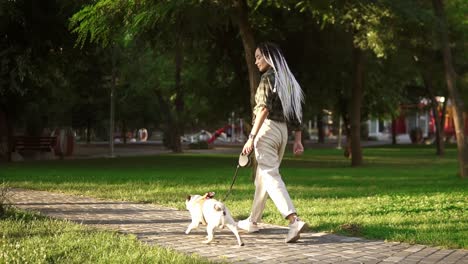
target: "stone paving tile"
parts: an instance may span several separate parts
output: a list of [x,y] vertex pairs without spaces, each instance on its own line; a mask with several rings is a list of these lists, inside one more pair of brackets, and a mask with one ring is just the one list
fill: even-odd
[[206,235],[206,231],[203,227],[192,231],[191,235],[185,235],[184,231],[190,222],[189,212],[152,204],[141,204],[130,202],[113,201],[39,191],[15,189],[12,201],[15,206],[24,209],[38,211],[50,217],[61,218],[95,227],[115,230],[119,232],[135,234],[141,241],[149,244],[172,248],[178,251],[188,254],[196,254],[214,261],[225,261],[235,263],[394,263],[453,263],[468,264],[468,250],[447,250],[419,245],[412,245],[404,243],[378,241],[355,237],[347,237],[324,233],[303,233],[298,243],[288,244],[283,243],[288,228],[265,224],[260,225],[261,231],[256,234],[241,233],[245,246],[239,247],[233,234],[227,229],[215,231],[215,242],[207,245],[202,243]]

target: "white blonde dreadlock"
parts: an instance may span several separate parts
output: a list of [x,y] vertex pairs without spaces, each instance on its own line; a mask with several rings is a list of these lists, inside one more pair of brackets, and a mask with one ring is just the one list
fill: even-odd
[[277,45],[270,43],[263,43],[258,46],[261,53],[264,57],[267,63],[273,68],[275,76],[275,82],[273,92],[277,91],[279,97],[281,101],[285,118],[289,121],[291,118],[296,117],[299,122],[302,123],[302,104],[304,101],[304,95],[300,86],[291,72],[285,59]]

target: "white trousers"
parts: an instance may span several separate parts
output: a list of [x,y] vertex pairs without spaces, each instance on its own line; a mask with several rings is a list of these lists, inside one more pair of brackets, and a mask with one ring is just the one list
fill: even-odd
[[268,194],[284,218],[291,214],[296,212],[288,192],[279,172],[279,168],[286,148],[288,136],[288,132],[286,123],[265,119],[255,139],[254,144],[255,154],[258,164],[256,172],[255,183],[256,187],[250,219],[251,222],[260,222],[261,220],[268,196]]

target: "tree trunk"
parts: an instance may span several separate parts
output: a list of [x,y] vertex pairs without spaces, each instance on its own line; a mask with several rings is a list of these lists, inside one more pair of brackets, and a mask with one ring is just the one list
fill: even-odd
[[252,110],[255,105],[255,93],[260,80],[260,76],[257,68],[255,64],[255,52],[256,46],[253,31],[249,22],[248,17],[248,5],[246,0],[235,0],[234,5],[235,9],[234,22],[238,25],[243,44],[245,54],[245,58],[248,70],[249,77],[250,95],[250,101]]
[[[165,113],[162,116],[164,125],[163,132],[163,142],[164,146],[174,151],[175,148],[173,143],[177,141],[174,139],[177,128],[176,128],[172,110],[171,109],[171,108],[163,96],[159,89],[155,89],[156,98],[157,98],[160,110],[161,113]],[[180,136],[178,136],[178,141],[180,145]]]
[[[446,114],[447,110],[448,98],[447,94],[444,94],[444,97],[445,99],[442,106],[441,118],[440,123],[441,121],[441,137],[444,141],[445,143],[445,130]],[[448,141],[448,136],[447,139]],[[448,93],[447,91],[446,93]]]
[[344,150],[344,156],[349,159],[351,158],[351,147],[350,143],[351,141],[350,122],[349,118],[350,102],[349,98],[344,96],[340,95],[338,99],[338,103],[337,108],[342,121],[343,122],[342,127],[344,131],[343,130],[346,140]]
[[14,125],[13,116],[10,114],[8,112],[5,108],[4,110],[4,114],[7,136],[7,147],[6,152],[7,161],[10,162],[12,161],[12,153],[14,145]]
[[324,125],[323,120],[323,116],[324,116],[322,111],[321,110],[318,112],[317,119],[317,129],[318,139],[318,143],[324,143],[325,141]]
[[453,114],[458,151],[459,171],[460,178],[468,178],[468,148],[465,136],[465,127],[463,113],[465,109],[458,90],[456,86],[456,74],[453,65],[451,52],[449,44],[448,31],[444,7],[442,0],[433,0],[432,2],[436,14],[440,20],[440,30],[443,61],[444,62],[445,76],[450,99],[453,106]]
[[357,47],[353,47],[353,59],[354,81],[352,87],[352,93],[350,114],[351,136],[351,166],[361,166],[363,162],[360,136],[361,132],[361,109],[363,93],[364,65],[364,54],[362,50]]
[[91,121],[89,117],[87,120],[86,140],[86,143],[89,144],[90,144],[91,140]]
[[397,143],[397,139],[396,124],[397,120],[393,115],[392,122],[392,145],[396,145]]
[[435,131],[436,151],[436,155],[441,156],[443,156],[445,151],[444,148],[444,142],[442,136],[443,133],[441,132],[443,129],[440,116],[439,117],[438,105],[437,101],[433,92],[432,82],[431,82],[429,73],[425,72],[423,74],[424,87],[425,85],[426,90],[431,101],[431,107],[435,122]]
[[181,76],[183,60],[183,49],[181,40],[180,38],[176,40],[175,53],[175,91],[176,95],[175,102],[175,121],[173,125],[173,129],[172,146],[173,146],[172,150],[177,153],[182,153],[182,146],[180,138],[183,134],[184,112],[184,91],[182,85]]
[[175,97],[174,108],[171,107],[158,88],[154,90],[162,115],[165,125],[163,129],[163,145],[176,153],[182,153],[181,135],[183,135],[184,115],[184,91],[182,83],[181,75],[183,63],[183,41],[179,33],[175,38],[174,55],[175,73],[174,71],[175,87],[174,86]]
[[342,115],[344,130],[345,128],[346,144],[346,145],[344,149],[344,156],[349,159],[351,158],[351,133],[350,124],[349,115],[343,113]]
[[7,134],[8,146],[7,161],[10,162],[12,161],[12,153],[14,145],[14,139],[13,124],[11,120],[7,117]]
[[[249,22],[248,15],[248,5],[246,0],[234,0],[234,7],[235,9],[233,17],[234,23],[238,25],[243,44],[245,54],[245,58],[249,75],[250,99],[251,109],[253,109],[255,105],[255,95],[257,87],[260,81],[260,77],[259,72],[255,64],[255,52],[256,46],[253,31]],[[254,156],[252,164],[252,170],[251,175],[252,179],[255,179],[256,175],[257,162]]]
[[110,123],[109,130],[109,154],[111,158],[115,157],[114,152],[114,146],[115,114],[115,93],[117,82],[117,68],[116,63],[117,65],[116,58],[116,45],[115,43],[112,49],[112,81],[110,89],[110,120],[109,125]]
[[123,120],[122,121],[121,136],[123,140],[123,143],[126,144],[127,142],[127,136],[126,138],[127,130],[126,122],[127,121]]

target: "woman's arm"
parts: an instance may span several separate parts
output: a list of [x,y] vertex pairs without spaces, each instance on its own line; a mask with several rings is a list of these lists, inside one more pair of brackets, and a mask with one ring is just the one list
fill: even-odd
[[242,151],[243,155],[248,154],[253,150],[254,146],[254,141],[255,137],[258,133],[264,121],[268,115],[269,111],[266,107],[263,107],[256,116],[248,141],[245,144]]
[[295,132],[294,130],[295,136],[294,140],[293,151],[294,155],[303,155],[301,154],[305,151],[304,150],[302,143],[302,131],[300,130],[296,130]]

